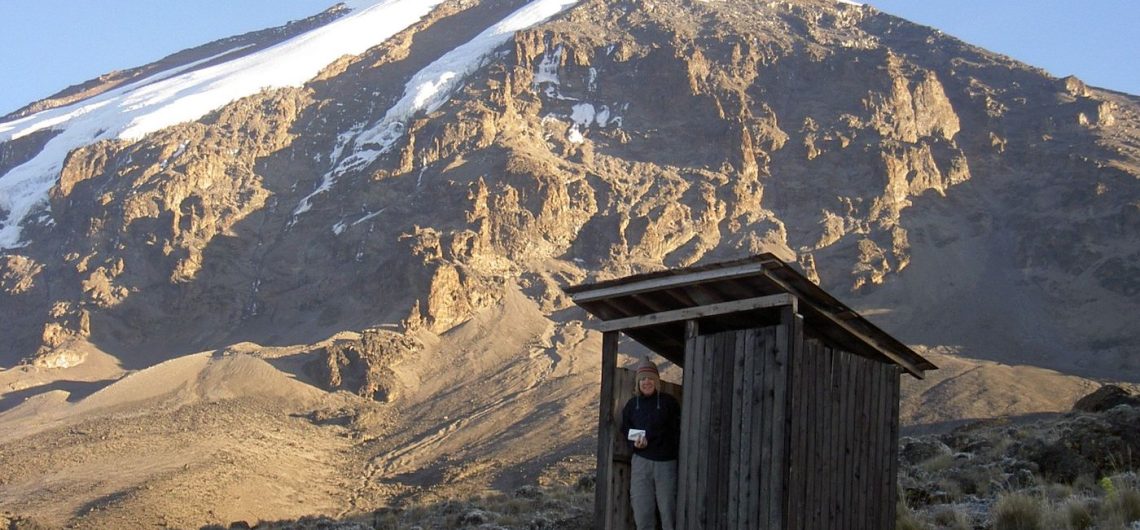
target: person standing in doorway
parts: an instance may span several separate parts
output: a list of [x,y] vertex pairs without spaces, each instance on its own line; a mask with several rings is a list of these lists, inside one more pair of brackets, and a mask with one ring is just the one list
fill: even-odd
[[643,359],[637,366],[635,378],[635,396],[628,401],[623,409],[621,430],[633,450],[630,493],[630,498],[637,530],[655,530],[658,512],[660,514],[662,530],[674,530],[677,487],[677,461],[679,449],[681,408],[675,397],[660,391],[660,381],[658,367],[648,359]]

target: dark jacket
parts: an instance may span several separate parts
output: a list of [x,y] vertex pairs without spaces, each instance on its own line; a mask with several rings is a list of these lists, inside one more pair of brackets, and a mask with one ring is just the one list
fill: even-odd
[[[635,454],[654,461],[665,461],[677,459],[679,450],[680,424],[681,411],[678,403],[672,395],[658,391],[654,395],[644,396],[639,393],[628,401],[622,411],[621,434],[627,438],[627,442]],[[647,447],[639,450],[633,446],[633,441],[628,441],[628,433],[630,428],[646,430]]]

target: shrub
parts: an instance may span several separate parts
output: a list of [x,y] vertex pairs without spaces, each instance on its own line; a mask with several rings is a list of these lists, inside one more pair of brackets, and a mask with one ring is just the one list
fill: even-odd
[[927,530],[928,527],[915,517],[911,509],[903,502],[898,501],[896,511],[896,530]]
[[1114,495],[1106,499],[1102,508],[1103,519],[1110,524],[1114,523],[1126,525],[1134,521],[1140,521],[1140,492],[1132,489],[1124,489],[1122,490],[1116,490]]
[[1061,510],[1064,518],[1069,527],[1075,530],[1087,530],[1093,527],[1094,518],[1092,508],[1088,502],[1074,498],[1070,498],[1062,506]]
[[935,510],[933,514],[933,521],[938,527],[953,530],[972,530],[973,526],[970,517],[960,510],[950,506],[944,506]]
[[1043,508],[1042,503],[1035,497],[1022,493],[1013,493],[1000,496],[993,508],[992,515],[995,530],[1042,530]]

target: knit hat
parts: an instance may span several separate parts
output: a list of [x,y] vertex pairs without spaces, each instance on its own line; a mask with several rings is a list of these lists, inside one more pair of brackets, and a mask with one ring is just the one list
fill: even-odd
[[636,369],[635,382],[639,383],[643,378],[648,377],[654,379],[655,383],[660,383],[659,371],[655,363],[644,357],[638,364]]

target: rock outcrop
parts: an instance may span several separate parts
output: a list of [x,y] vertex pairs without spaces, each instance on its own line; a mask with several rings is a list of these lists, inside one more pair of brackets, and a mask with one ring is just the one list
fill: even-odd
[[[71,364],[52,353],[74,338],[117,352],[159,352],[165,357],[247,341],[263,344],[314,344],[338,333],[385,327],[442,334],[501,301],[507,288],[533,293],[550,316],[567,306],[555,291],[569,283],[772,251],[857,308],[892,308],[877,321],[908,343],[957,345],[968,356],[1096,373],[1140,370],[1128,346],[1140,338],[1129,317],[1138,310],[1140,235],[1140,110],[1134,98],[1061,79],[864,6],[809,0],[781,3],[587,0],[546,24],[519,33],[437,108],[409,119],[389,151],[342,174],[336,167],[346,138],[381,119],[410,76],[515,8],[517,1],[447,2],[416,26],[360,56],[341,58],[305,87],[268,90],[233,102],[200,120],[164,129],[140,140],[95,143],[71,153],[51,194],[50,212],[24,226],[28,246],[6,250],[0,265],[0,315],[7,324],[4,365],[26,358],[51,367]],[[46,140],[37,136],[0,144],[0,169],[21,163]]]

